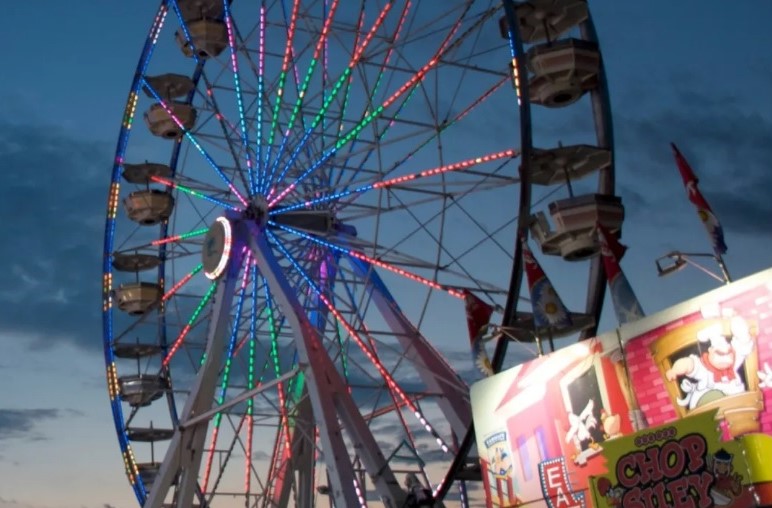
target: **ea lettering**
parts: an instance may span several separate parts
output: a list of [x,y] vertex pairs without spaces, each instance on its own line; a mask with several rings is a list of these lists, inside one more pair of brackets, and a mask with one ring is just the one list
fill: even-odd
[[707,508],[714,504],[709,492],[714,478],[706,469],[706,461],[707,443],[703,436],[696,434],[688,434],[679,439],[675,439],[627,454],[618,460],[616,467],[616,475],[619,483],[625,490],[621,504],[626,508]]

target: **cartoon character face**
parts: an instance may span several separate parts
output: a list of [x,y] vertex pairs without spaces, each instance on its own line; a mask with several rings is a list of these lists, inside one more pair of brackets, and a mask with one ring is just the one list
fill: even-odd
[[713,471],[716,476],[724,476],[729,475],[732,471],[732,466],[731,462],[725,461],[720,461],[718,460],[714,462]]
[[724,335],[711,337],[710,346],[708,349],[708,360],[715,368],[722,369],[731,368],[735,362],[735,350]]
[[609,415],[604,410],[601,417],[603,429],[605,434],[610,437],[618,435],[620,433],[621,425],[621,417],[617,414],[613,414]]
[[510,472],[511,468],[511,462],[508,453],[500,446],[495,449],[492,462],[494,474],[501,476],[506,476]]

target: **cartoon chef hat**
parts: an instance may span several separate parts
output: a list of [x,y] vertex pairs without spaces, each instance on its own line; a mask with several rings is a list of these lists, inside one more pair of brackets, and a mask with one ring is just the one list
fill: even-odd
[[700,343],[709,343],[711,348],[725,349],[725,348],[729,347],[729,343],[724,333],[724,328],[722,323],[715,323],[715,324],[708,326],[697,332],[697,338]]
[[727,463],[732,461],[734,455],[730,453],[723,448],[722,448],[714,454],[714,458],[715,462]]

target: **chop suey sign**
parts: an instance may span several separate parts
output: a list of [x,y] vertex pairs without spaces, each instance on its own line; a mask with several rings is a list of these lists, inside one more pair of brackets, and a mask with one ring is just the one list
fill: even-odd
[[712,412],[684,419],[671,424],[607,442],[604,452],[606,456],[609,474],[592,479],[593,494],[596,506],[608,506],[630,508],[706,508],[730,504],[733,499],[741,495],[743,489],[745,465],[741,453],[736,453],[731,442],[721,442]]

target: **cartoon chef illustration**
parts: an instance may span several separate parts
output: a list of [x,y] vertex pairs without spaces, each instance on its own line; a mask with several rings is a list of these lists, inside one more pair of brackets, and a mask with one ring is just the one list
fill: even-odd
[[712,472],[714,476],[714,481],[710,492],[716,506],[723,506],[731,504],[731,501],[737,497],[742,493],[742,476],[734,471],[733,462],[733,454],[722,448],[714,454],[708,457],[708,467]]
[[722,397],[743,393],[747,389],[738,371],[753,350],[754,345],[748,324],[741,316],[733,316],[730,321],[730,335],[725,334],[724,324],[720,322],[708,326],[697,332],[697,338],[703,351],[700,355],[693,354],[676,360],[670,369],[666,371],[666,378],[670,381],[674,381],[683,376],[680,386],[685,396],[677,400],[678,404],[691,410],[700,405]]

